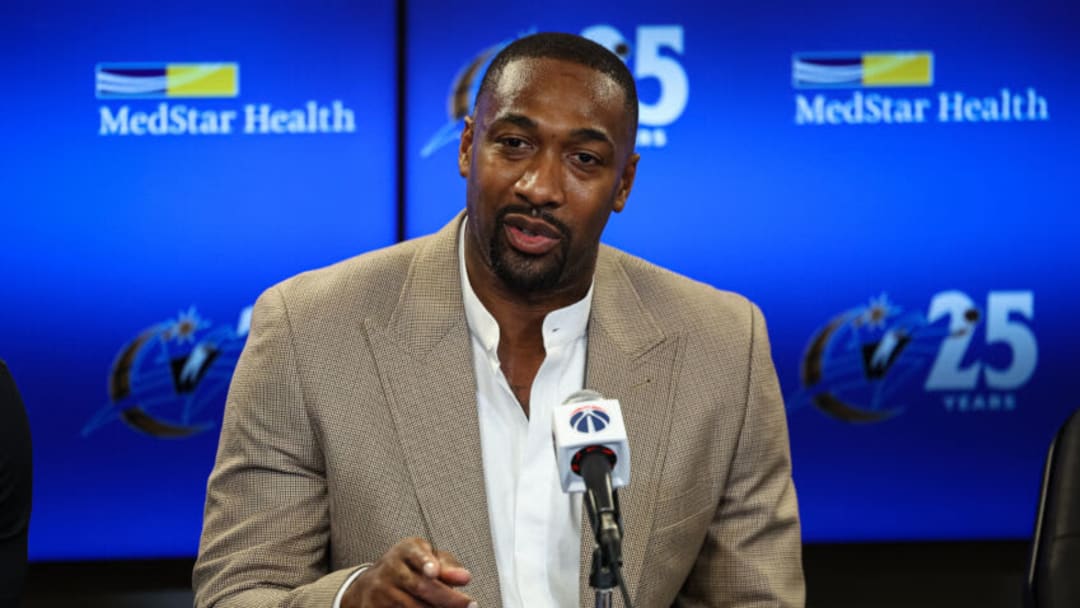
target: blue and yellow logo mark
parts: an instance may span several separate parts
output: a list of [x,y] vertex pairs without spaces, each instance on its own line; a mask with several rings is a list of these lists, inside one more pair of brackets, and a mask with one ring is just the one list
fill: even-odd
[[923,87],[933,85],[933,53],[928,51],[895,51],[889,52],[837,53],[804,53],[792,55],[792,80],[794,88],[865,88],[888,87]]
[[237,97],[239,90],[239,66],[234,63],[106,63],[96,65],[96,96],[103,99],[122,98],[184,98]]

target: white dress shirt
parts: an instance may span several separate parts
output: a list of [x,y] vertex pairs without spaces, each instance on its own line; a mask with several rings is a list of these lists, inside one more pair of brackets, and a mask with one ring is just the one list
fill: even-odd
[[586,330],[592,299],[592,287],[582,300],[547,314],[541,327],[546,355],[531,386],[530,414],[527,418],[502,371],[498,357],[499,325],[476,296],[467,277],[464,259],[464,221],[459,237],[459,264],[466,317],[469,325],[477,387],[478,416],[489,515],[503,608],[569,608],[578,606],[581,517],[581,496],[564,494],[558,478],[551,427],[552,411],[571,394],[583,388],[586,356]]

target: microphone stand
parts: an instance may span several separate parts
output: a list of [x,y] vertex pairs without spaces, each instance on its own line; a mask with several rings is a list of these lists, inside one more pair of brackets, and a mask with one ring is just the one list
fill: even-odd
[[603,558],[603,553],[598,545],[594,548],[589,583],[595,590],[595,608],[613,608],[612,594],[617,584],[614,572]]
[[[612,608],[613,604],[612,593],[620,583],[620,569],[622,564],[620,543],[611,539],[602,539],[600,535],[602,514],[598,512],[595,495],[590,491],[586,491],[584,499],[589,519],[595,535],[595,542],[589,579],[589,585],[595,589],[595,608]],[[618,503],[617,492],[613,490],[614,502],[614,513],[605,515],[613,515],[621,533],[621,519],[618,514]]]

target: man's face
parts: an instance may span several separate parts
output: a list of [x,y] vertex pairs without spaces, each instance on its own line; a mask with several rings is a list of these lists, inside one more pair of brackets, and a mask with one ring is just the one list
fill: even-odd
[[609,77],[586,66],[558,59],[519,59],[507,65],[492,92],[479,98],[473,118],[467,119],[459,153],[459,169],[467,181],[467,248],[510,290],[519,293],[577,291],[591,281],[600,237],[611,211],[621,211],[632,186],[637,159],[633,152],[633,129],[622,89]]

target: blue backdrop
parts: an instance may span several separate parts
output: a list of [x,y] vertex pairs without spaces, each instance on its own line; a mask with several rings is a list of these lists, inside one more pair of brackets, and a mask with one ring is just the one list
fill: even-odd
[[197,547],[206,477],[212,464],[228,374],[246,334],[245,311],[262,289],[292,274],[394,242],[398,170],[406,172],[405,233],[410,237],[435,231],[464,205],[464,185],[455,168],[456,134],[486,51],[532,30],[583,32],[623,54],[638,79],[642,102],[638,180],[626,210],[610,222],[606,242],[711,284],[743,293],[761,304],[769,322],[774,357],[788,406],[796,479],[807,541],[1016,538],[1030,535],[1042,460],[1054,429],[1079,402],[1069,374],[1080,360],[1080,328],[1068,306],[1080,297],[1076,166],[1080,85],[1067,64],[1080,50],[1078,11],[1066,2],[912,2],[900,7],[841,2],[769,2],[719,7],[680,2],[589,5],[553,0],[538,17],[510,4],[407,2],[404,167],[396,165],[396,6],[390,2],[193,2],[177,5],[114,1],[91,5],[53,0],[0,7],[0,31],[12,47],[15,90],[0,99],[7,135],[3,165],[5,237],[0,259],[7,281],[0,303],[0,347],[26,399],[35,436],[36,478],[31,554],[36,560],[193,555]]

